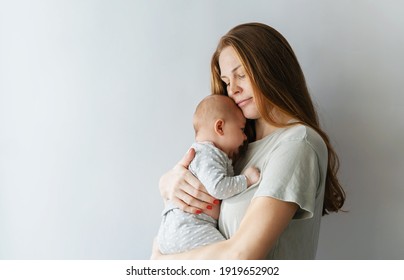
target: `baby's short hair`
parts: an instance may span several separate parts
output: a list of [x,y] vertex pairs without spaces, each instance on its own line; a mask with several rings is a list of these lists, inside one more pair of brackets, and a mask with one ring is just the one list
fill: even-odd
[[209,95],[203,99],[197,106],[194,115],[193,120],[193,124],[195,132],[196,133],[204,126],[216,121],[218,119],[226,119],[234,115],[234,110],[240,110],[231,98],[225,95]]

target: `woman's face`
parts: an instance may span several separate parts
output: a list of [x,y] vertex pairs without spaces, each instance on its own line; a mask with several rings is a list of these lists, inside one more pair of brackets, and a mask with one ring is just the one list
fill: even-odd
[[230,96],[241,109],[244,115],[248,119],[257,119],[260,117],[254,98],[252,85],[250,80],[248,76],[246,75],[245,70],[240,61],[233,47],[228,46],[224,48],[220,54],[219,59],[219,64],[221,75],[221,79],[226,83],[228,95]]

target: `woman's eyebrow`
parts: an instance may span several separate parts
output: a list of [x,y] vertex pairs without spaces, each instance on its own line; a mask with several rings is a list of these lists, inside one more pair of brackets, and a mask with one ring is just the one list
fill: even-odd
[[[242,66],[241,64],[237,66],[231,70],[231,73],[234,73],[236,71],[238,71],[236,70]],[[221,76],[221,78],[228,78],[225,76]]]

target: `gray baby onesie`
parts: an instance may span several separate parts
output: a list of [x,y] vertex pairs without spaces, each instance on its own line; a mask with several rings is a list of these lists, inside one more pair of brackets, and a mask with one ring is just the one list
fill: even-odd
[[[198,215],[184,212],[169,201],[166,206],[162,214],[163,216],[158,235],[158,240],[160,251],[164,254],[171,254],[185,251],[225,239],[217,228],[217,220],[203,213]],[[219,199],[229,198],[247,189],[247,181],[244,175],[234,176],[232,162],[224,152],[217,148],[211,142],[199,142],[192,145],[196,152],[195,156],[188,169],[201,181],[211,196]]]

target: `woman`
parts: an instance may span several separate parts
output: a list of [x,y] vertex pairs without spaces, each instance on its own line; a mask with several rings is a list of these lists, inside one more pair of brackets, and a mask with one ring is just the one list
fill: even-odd
[[[308,91],[303,73],[292,49],[284,37],[271,27],[257,22],[236,26],[222,37],[212,58],[211,67],[211,83],[213,94],[224,94],[232,98],[248,120],[248,148],[235,163],[235,172],[241,173],[247,166],[257,166],[261,171],[261,180],[257,185],[232,198],[222,201],[219,222],[219,229],[227,240],[202,247],[177,255],[162,255],[154,249],[152,258],[173,259],[315,259],[320,227],[321,216],[341,209],[345,200],[345,194],[337,179],[338,159],[325,132],[320,128],[318,118]],[[193,212],[204,209],[213,203],[213,199],[204,192],[200,182],[186,169],[193,155],[191,150],[174,169],[163,175],[160,181],[160,189],[164,198],[169,198],[185,211]]]

